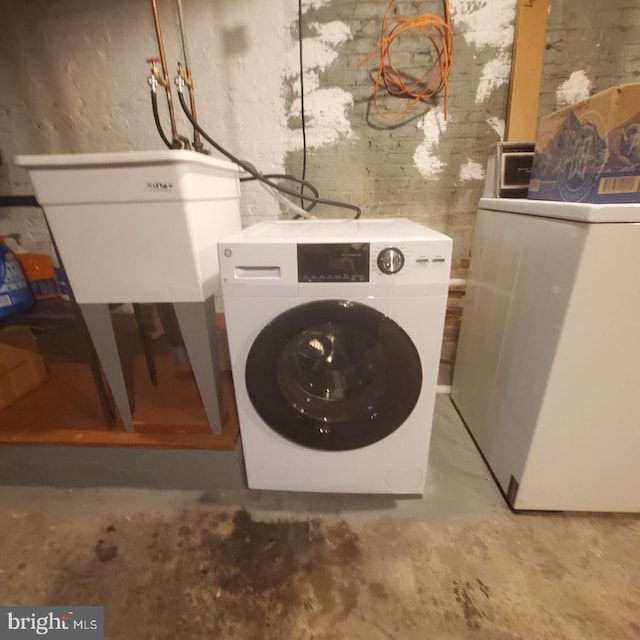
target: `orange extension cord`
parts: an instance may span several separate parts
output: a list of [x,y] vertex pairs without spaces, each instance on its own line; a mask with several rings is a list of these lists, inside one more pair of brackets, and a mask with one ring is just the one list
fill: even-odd
[[[450,21],[449,0],[443,0],[444,19],[434,14],[427,14],[406,18],[389,16],[396,0],[389,0],[384,14],[379,45],[358,63],[358,67],[379,51],[379,63],[374,87],[373,100],[377,111],[384,118],[398,118],[405,114],[419,102],[434,97],[444,89],[444,117],[447,118],[448,87],[447,83],[452,61],[453,34]],[[420,30],[431,43],[436,53],[436,60],[431,64],[420,78],[407,85],[402,74],[392,61],[390,48],[396,39],[414,30]],[[396,112],[384,112],[378,104],[378,95],[382,81],[388,93],[393,96],[413,98],[406,107]]]

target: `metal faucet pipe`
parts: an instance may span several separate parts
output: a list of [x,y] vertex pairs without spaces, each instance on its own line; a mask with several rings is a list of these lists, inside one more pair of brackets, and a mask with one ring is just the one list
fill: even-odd
[[[182,0],[176,0],[176,5],[178,17],[182,48],[184,64],[186,84],[189,94],[190,110],[193,117],[197,122],[195,96],[186,36],[182,6]],[[198,131],[194,126],[193,133],[193,146],[196,151],[203,151],[204,147]]]
[[167,72],[167,65],[163,39],[159,20],[157,4],[156,0],[151,0],[151,5],[153,13],[156,35],[160,58],[160,63],[162,78],[161,84],[165,87],[171,126],[172,141],[174,142],[180,139],[177,132],[177,127],[171,92],[171,88]]

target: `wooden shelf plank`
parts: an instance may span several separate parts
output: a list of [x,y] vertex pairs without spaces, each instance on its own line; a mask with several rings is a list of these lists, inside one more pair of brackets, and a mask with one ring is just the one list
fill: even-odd
[[145,432],[128,433],[124,431],[102,430],[82,430],[81,426],[76,429],[47,429],[45,424],[22,428],[12,427],[0,429],[0,445],[34,444],[112,447],[199,449],[227,451],[234,449],[239,433],[238,421],[230,372],[225,372],[222,376],[222,395],[223,417],[222,434],[217,434],[198,432],[189,432],[188,426],[181,432],[181,427],[159,426],[155,433],[153,425],[144,425]]
[[516,18],[507,111],[504,140],[515,142],[531,142],[535,141],[540,95],[540,90],[549,0],[518,0]]

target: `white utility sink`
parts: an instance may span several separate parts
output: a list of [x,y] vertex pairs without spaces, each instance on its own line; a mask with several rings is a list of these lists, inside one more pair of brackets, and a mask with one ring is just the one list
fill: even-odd
[[44,209],[76,299],[81,303],[161,302],[201,302],[217,291],[218,273],[217,240],[241,228],[239,206],[239,168],[234,164],[187,150],[164,151],[50,155],[22,155],[15,159],[16,164],[26,167],[38,201]]
[[173,150],[169,151],[90,154],[17,156],[15,163],[27,169],[37,199],[43,208],[76,300],[79,304],[125,427],[129,432],[134,430],[131,403],[123,376],[109,311],[109,303],[172,303],[211,429],[221,432],[220,389],[216,341],[214,297],[219,285],[217,242],[225,235],[240,230],[239,183],[240,169],[234,164],[191,151]]

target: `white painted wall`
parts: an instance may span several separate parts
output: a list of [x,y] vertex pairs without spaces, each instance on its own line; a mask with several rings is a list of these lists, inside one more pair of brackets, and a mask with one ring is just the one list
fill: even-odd
[[[26,0],[22,2],[0,1],[4,24],[3,38],[0,42],[0,76],[7,91],[0,92],[0,146],[5,163],[3,191],[30,193],[30,187],[24,171],[11,165],[13,157],[20,153],[57,153],[162,149],[162,142],[156,134],[149,101],[147,57],[158,56],[149,1],[138,0]],[[209,133],[238,156],[247,159],[266,172],[282,171],[286,152],[296,146],[296,137],[287,127],[283,93],[284,77],[297,73],[293,67],[295,43],[291,28],[298,14],[295,0],[265,3],[260,0],[185,0],[184,7],[200,122]],[[159,0],[160,18],[163,26],[170,76],[175,77],[176,61],[181,54],[174,0]],[[247,223],[259,218],[276,216],[280,212],[273,200],[254,185],[244,186],[243,215]],[[342,38],[338,24],[333,30],[323,29],[312,44],[319,48],[311,62],[320,69],[331,59],[333,46]],[[181,112],[178,117],[182,134],[192,135]],[[322,97],[312,94],[311,107],[315,101],[322,108]],[[160,95],[161,110],[166,117],[166,101]],[[322,139],[323,131],[312,131],[313,136]],[[168,118],[163,117],[168,132]]]

